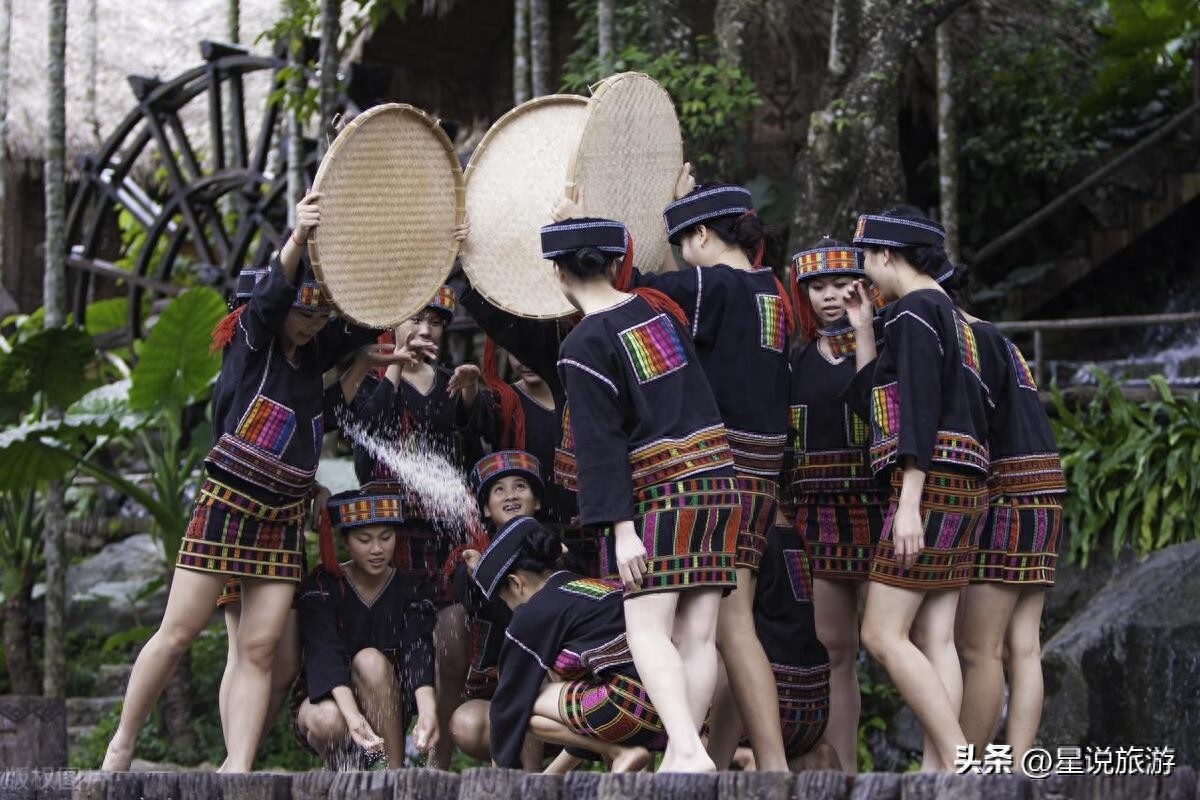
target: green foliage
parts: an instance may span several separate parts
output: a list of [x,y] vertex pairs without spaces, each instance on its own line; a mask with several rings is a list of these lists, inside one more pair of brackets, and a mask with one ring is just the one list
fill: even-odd
[[1196,519],[1200,518],[1200,396],[1176,397],[1162,376],[1152,376],[1149,382],[1158,395],[1152,402],[1140,403],[1125,399],[1117,382],[1097,369],[1098,391],[1087,403],[1071,409],[1056,388],[1051,398],[1057,413],[1053,421],[1069,491],[1064,502],[1064,522],[1068,539],[1063,551],[1068,560],[1086,566],[1090,555],[1107,544],[1115,555],[1128,544],[1140,557],[1163,547],[1197,539]]
[[857,742],[859,770],[863,772],[870,772],[875,770],[874,758],[869,745],[868,736],[872,731],[886,732],[888,719],[899,709],[903,702],[897,689],[889,682],[874,683],[861,660],[856,665],[862,702],[859,720]]
[[85,331],[72,327],[38,330],[17,342],[8,353],[0,353],[0,422],[15,422],[35,410],[33,406],[62,408],[74,402],[84,395],[90,387],[86,375],[87,368],[96,357],[90,338]]
[[[655,56],[647,39],[646,17],[643,3],[621,4],[616,10],[615,40],[623,45],[614,62],[614,72],[634,71],[646,73],[661,84],[674,101],[689,159],[718,173],[729,173],[737,168],[738,156],[736,146],[739,133],[751,121],[754,110],[763,103],[754,83],[746,73],[722,60],[705,61],[675,47]],[[576,47],[564,66],[563,87],[565,91],[586,93],[588,87],[605,77],[596,48],[596,3],[584,0],[573,0],[570,7],[581,25],[575,36]],[[715,47],[707,37],[697,37],[694,48],[700,53],[715,53]]]
[[1150,101],[1163,96],[1184,103],[1190,92],[1193,66],[1191,60],[1200,41],[1200,0],[1107,0],[1106,5],[1110,21],[1099,28],[1106,40],[1100,51],[1101,63],[1094,88],[1084,101],[1085,109],[1102,112],[1117,107],[1129,109],[1142,107]]
[[209,353],[211,332],[227,311],[223,298],[212,288],[199,287],[185,291],[173,300],[161,314],[146,338],[137,347],[138,361],[133,371],[129,402],[131,408],[138,411],[153,411],[161,408],[180,409],[201,397],[220,369],[221,353]]

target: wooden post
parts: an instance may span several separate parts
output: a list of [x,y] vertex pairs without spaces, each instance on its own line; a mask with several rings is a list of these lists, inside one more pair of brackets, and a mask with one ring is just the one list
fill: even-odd
[[403,769],[394,771],[394,800],[457,800],[461,778],[459,774],[445,772],[440,770],[420,768],[421,769]]
[[338,772],[329,790],[329,798],[355,797],[364,800],[393,800],[395,792],[394,787],[393,773],[386,771],[369,771],[365,772]]
[[[330,795],[330,790],[334,781],[335,773],[325,770],[321,770],[303,773],[293,776],[291,787],[291,800],[326,800]],[[397,795],[397,800],[403,796]]]
[[461,774],[458,796],[459,800],[518,800],[520,783],[523,773],[517,770],[492,768],[469,768]]
[[[520,779],[519,794],[521,800],[561,800],[563,787],[563,777],[558,775],[524,774]],[[568,800],[574,799],[568,796]]]
[[1033,333],[1034,351],[1035,366],[1034,367],[1034,381],[1036,386],[1042,387],[1045,372],[1044,363],[1043,335],[1041,329],[1035,329]]
[[61,698],[50,698],[31,696],[0,696],[0,770],[22,768],[65,768],[68,762],[65,700]]
[[562,795],[573,800],[595,800],[598,796],[601,773],[586,771],[572,771],[564,777]]
[[718,779],[718,800],[791,800],[795,781],[793,774],[778,772],[721,772]]
[[802,773],[796,776],[795,789],[795,796],[809,798],[813,800],[847,800],[850,794],[851,785],[847,776],[840,771],[828,770],[822,770]]
[[853,780],[853,790],[851,796],[853,800],[900,800],[901,794],[901,776],[896,773],[866,773],[855,776]]
[[107,800],[142,800],[143,796],[142,789],[143,778],[149,773],[102,773],[107,777],[108,785]]

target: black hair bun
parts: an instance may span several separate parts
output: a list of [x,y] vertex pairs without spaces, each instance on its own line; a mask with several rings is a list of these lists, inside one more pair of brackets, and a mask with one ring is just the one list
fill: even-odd
[[535,572],[543,572],[559,568],[564,550],[560,538],[555,534],[538,525],[527,534],[520,553],[514,565],[514,569],[524,569]]

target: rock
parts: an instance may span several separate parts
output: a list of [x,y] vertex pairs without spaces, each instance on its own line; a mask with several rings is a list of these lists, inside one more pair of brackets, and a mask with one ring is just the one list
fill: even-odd
[[1057,562],[1055,586],[1046,593],[1043,615],[1043,637],[1046,641],[1083,609],[1110,581],[1138,564],[1138,560],[1130,547],[1125,547],[1114,557],[1109,546],[1105,546],[1091,555],[1087,567],[1068,563],[1063,557]]
[[924,734],[923,727],[910,707],[906,705],[901,707],[889,721],[887,731],[887,738],[900,749],[912,752],[921,752],[924,747]]
[[1200,764],[1200,688],[1200,566],[1200,541],[1161,550],[1118,576],[1046,644],[1043,653],[1046,694],[1040,737],[1046,743],[1103,746],[1174,746],[1176,764]]
[[133,664],[100,664],[96,671],[96,677],[93,692],[98,695],[123,695],[126,689]]
[[67,726],[95,726],[106,713],[120,705],[123,700],[123,696],[101,696],[97,697],[74,697],[66,699]]
[[106,546],[100,552],[84,561],[69,567],[67,572],[68,626],[74,628],[92,624],[105,633],[113,633],[141,624],[152,624],[161,618],[166,602],[166,585],[136,603],[136,613],[133,598],[141,594],[148,583],[164,576],[164,558],[162,549],[149,534],[142,533]]

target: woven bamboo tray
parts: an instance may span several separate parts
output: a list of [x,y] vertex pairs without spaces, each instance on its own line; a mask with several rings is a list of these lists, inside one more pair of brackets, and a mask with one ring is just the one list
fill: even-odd
[[582,189],[584,212],[589,216],[605,217],[625,222],[634,241],[634,266],[643,271],[659,271],[670,249],[662,216],[664,208],[674,200],[674,190],[683,162],[683,148],[680,127],[671,98],[659,84],[645,74],[629,72],[610,76],[597,85],[589,102],[588,115],[576,154],[567,171],[567,194],[574,197],[577,189]]
[[550,210],[562,194],[567,167],[578,144],[588,109],[588,99],[575,95],[547,95],[529,101],[509,111],[489,129],[474,152],[465,173],[467,211],[473,229],[462,250],[463,265],[474,286],[491,304],[522,317],[543,319],[561,317],[574,311],[560,290],[550,262],[542,259],[538,229],[551,221]]
[[406,104],[383,104],[360,114],[339,133],[320,165],[313,188],[320,193],[321,223],[309,241],[309,253],[316,277],[341,313],[356,323],[377,328],[391,327],[419,312],[450,273],[457,250],[452,228],[463,219],[464,189],[462,173],[452,144],[433,116]]

